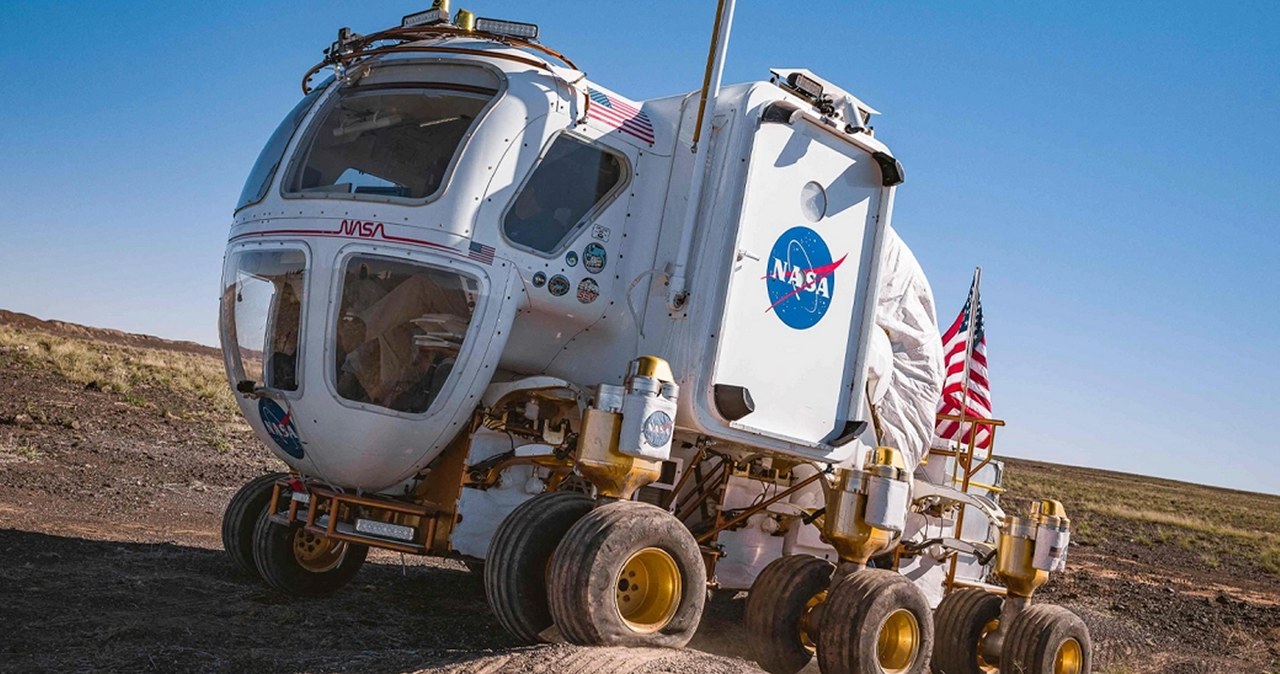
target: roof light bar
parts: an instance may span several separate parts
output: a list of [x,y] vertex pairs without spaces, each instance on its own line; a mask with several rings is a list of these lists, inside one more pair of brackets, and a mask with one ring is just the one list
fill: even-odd
[[449,4],[448,0],[437,0],[433,4],[431,9],[407,15],[402,18],[401,28],[405,28],[422,25],[433,25],[443,23],[449,23]]
[[787,78],[787,84],[798,93],[815,101],[821,100],[824,88],[823,84],[798,72],[793,72]]
[[423,25],[433,25],[441,23],[447,23],[449,16],[447,11],[442,12],[440,9],[433,9],[407,15],[402,20],[401,27],[404,28]]
[[539,38],[539,27],[535,24],[488,18],[477,18],[474,25],[477,31],[534,41]]

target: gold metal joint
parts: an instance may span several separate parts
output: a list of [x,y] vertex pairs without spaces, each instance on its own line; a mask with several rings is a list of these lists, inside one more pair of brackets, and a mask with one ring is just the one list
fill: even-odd
[[475,16],[473,12],[463,9],[459,9],[454,20],[454,25],[461,29],[470,32],[475,30]]
[[1050,526],[1057,529],[1069,529],[1070,520],[1062,503],[1055,500],[1046,499],[1032,503],[1031,508],[1032,517],[1040,524]]
[[890,467],[905,471],[907,468],[903,454],[896,448],[884,446],[880,446],[868,451],[865,464],[864,469],[876,467]]
[[867,497],[863,484],[865,473],[851,468],[837,469],[836,487],[828,491],[827,508],[823,524],[823,534],[835,549],[843,562],[865,565],[869,559],[888,547],[894,538],[894,532],[874,527],[866,522]]
[[1008,589],[1009,595],[1028,598],[1042,585],[1048,580],[1048,572],[1034,568],[1033,563],[1037,523],[1035,519],[1018,516],[1009,516],[1000,534],[997,561],[997,573]]
[[630,376],[645,376],[666,383],[674,383],[675,379],[673,372],[668,362],[664,359],[656,356],[646,355],[632,361]]
[[640,488],[658,479],[661,475],[661,462],[622,454],[618,449],[622,414],[589,408],[584,413],[577,448],[577,468],[597,489],[601,497],[620,499],[628,499]]

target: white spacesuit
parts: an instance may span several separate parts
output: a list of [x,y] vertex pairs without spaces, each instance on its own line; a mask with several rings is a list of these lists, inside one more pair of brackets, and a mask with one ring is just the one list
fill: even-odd
[[944,357],[931,287],[918,262],[905,243],[892,228],[886,228],[879,280],[880,284],[875,317],[878,330],[874,330],[868,356],[868,389],[878,422],[879,444],[900,449],[913,472],[927,451],[935,428],[935,416],[944,378]]

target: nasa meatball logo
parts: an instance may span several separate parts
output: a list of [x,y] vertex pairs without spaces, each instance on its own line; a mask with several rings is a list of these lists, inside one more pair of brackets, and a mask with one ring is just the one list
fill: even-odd
[[659,410],[651,413],[644,421],[642,427],[642,432],[645,442],[652,447],[659,448],[666,446],[671,440],[674,428],[674,423],[672,419],[666,412]]
[[804,226],[796,226],[783,233],[776,242],[768,259],[765,278],[771,304],[765,312],[772,312],[788,327],[798,330],[804,330],[817,324],[827,313],[835,290],[836,272],[848,255],[834,261],[827,245],[818,233]]
[[299,459],[303,458],[304,454],[302,443],[291,420],[291,413],[287,412],[276,402],[263,397],[259,402],[259,409],[260,417],[268,434],[281,449],[290,456]]

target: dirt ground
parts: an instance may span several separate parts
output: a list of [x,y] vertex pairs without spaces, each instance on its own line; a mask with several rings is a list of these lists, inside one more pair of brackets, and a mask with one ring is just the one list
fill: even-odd
[[[165,385],[140,383],[125,393],[71,378],[39,363],[22,345],[0,347],[0,671],[453,672],[683,672],[705,674],[759,672],[745,657],[741,623],[745,594],[716,595],[690,650],[583,649],[564,645],[518,648],[489,614],[480,580],[458,562],[375,553],[350,587],[327,599],[292,600],[235,571],[220,551],[220,513],[235,489],[254,476],[279,467],[246,426],[207,399]],[[1095,639],[1095,672],[1280,672],[1280,577],[1228,562],[1215,569],[1202,568],[1179,547],[1135,542],[1133,538],[1095,536],[1073,550],[1069,571],[1052,580],[1042,597],[1074,608],[1086,619]],[[219,358],[211,349],[0,314],[0,327],[79,339],[104,339],[111,344]],[[1053,477],[1054,466],[1013,463],[1010,471]],[[1092,472],[1070,469],[1061,478],[1091,480]],[[1091,523],[1095,531],[1111,527],[1100,514]]]

